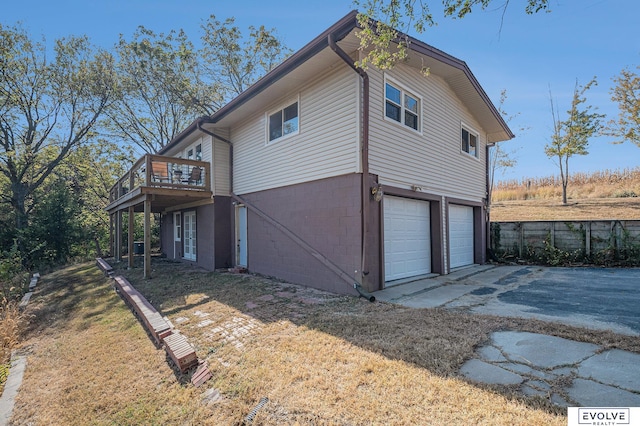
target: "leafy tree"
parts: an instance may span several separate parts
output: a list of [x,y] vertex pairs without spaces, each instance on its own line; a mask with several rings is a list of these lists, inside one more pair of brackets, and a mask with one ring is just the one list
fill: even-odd
[[[499,142],[490,147],[489,154],[489,169],[488,173],[489,181],[488,195],[489,205],[491,205],[492,197],[495,181],[495,175],[497,171],[503,171],[509,168],[515,167],[517,160],[513,157],[514,153],[513,151],[508,151],[502,148],[502,142]],[[502,90],[500,96],[500,101],[498,106],[498,110],[501,115],[505,117],[505,121],[509,122],[518,114],[510,116],[508,114],[503,108],[507,98],[506,90]]]
[[[398,30],[407,33],[412,29],[419,33],[423,32],[426,27],[435,25],[436,21],[429,6],[428,2],[413,0],[354,0],[355,7],[362,11],[358,17],[358,21],[363,30],[359,33],[361,49],[366,52],[366,56],[357,64],[364,68],[370,65],[383,69],[391,68],[399,61],[407,57],[406,49],[408,45],[408,39],[398,39]],[[477,8],[486,9],[489,5],[497,3],[493,0],[443,0],[444,12],[444,17],[463,18]],[[525,0],[525,12],[530,15],[548,9],[549,0]],[[510,0],[505,0],[498,5],[505,11],[510,4]],[[392,49],[392,44],[398,44]]]
[[117,69],[121,79],[121,90],[119,98],[108,111],[108,119],[103,122],[109,138],[124,141],[139,148],[144,152],[153,153],[162,148],[199,116],[212,114],[233,96],[237,95],[280,62],[288,51],[281,44],[272,31],[250,27],[249,39],[243,44],[241,31],[235,26],[232,18],[222,23],[213,16],[201,26],[203,48],[197,51],[183,30],[158,34],[140,25],[129,42],[122,35],[116,49],[119,60]]
[[122,35],[116,48],[118,59],[117,67],[121,90],[118,98],[108,110],[108,119],[103,123],[108,130],[110,138],[123,141],[140,148],[143,152],[154,153],[170,141],[199,115],[205,112],[208,107],[203,109],[202,104],[215,106],[218,98],[215,94],[210,98],[199,79],[200,65],[192,44],[183,31],[172,31],[167,34],[157,34],[141,25],[134,34],[132,41],[127,41]]
[[75,220],[82,229],[83,236],[82,240],[74,242],[74,251],[82,251],[77,255],[87,257],[103,256],[102,249],[108,247],[109,241],[109,215],[104,209],[108,203],[110,189],[119,177],[126,172],[134,155],[132,150],[107,140],[100,140],[99,143],[83,146],[74,152],[65,162],[60,173],[65,176],[80,208]]
[[209,79],[215,83],[223,99],[227,100],[239,94],[280,63],[290,54],[291,50],[285,47],[277,37],[275,29],[267,30],[263,25],[258,28],[249,26],[249,37],[243,41],[243,36],[239,28],[234,26],[235,18],[229,18],[222,22],[216,19],[215,15],[211,15],[201,27],[204,32],[202,38],[203,47],[201,55]]
[[70,189],[69,181],[61,176],[57,176],[53,182],[49,185],[39,201],[34,207],[31,219],[31,223],[26,233],[28,237],[26,244],[32,262],[36,265],[55,265],[64,264],[71,255],[74,244],[84,239],[81,224],[78,220],[81,210],[77,197]]
[[571,107],[567,112],[567,120],[561,121],[554,108],[553,100],[550,95],[553,123],[553,132],[550,143],[545,146],[545,153],[550,158],[555,158],[560,171],[562,186],[562,203],[567,205],[567,188],[569,180],[569,160],[575,155],[587,155],[589,139],[601,129],[601,119],[605,116],[591,111],[593,107],[589,105],[583,105],[586,101],[584,93],[597,83],[595,77],[585,86],[579,86],[577,80],[574,90]]
[[[29,274],[23,264],[22,255],[15,242],[7,246],[6,252],[4,248],[0,249],[0,315],[3,308],[5,308],[9,300],[17,299],[22,296],[28,282]],[[2,345],[0,345],[0,354],[1,356]],[[0,362],[3,361],[0,355]]]
[[97,121],[114,96],[115,91],[114,60],[110,54],[93,48],[86,37],[73,37],[57,40],[54,47],[54,57],[52,61],[47,60],[45,43],[32,41],[27,33],[19,27],[7,27],[0,25],[0,173],[3,177],[0,182],[3,186],[0,203],[11,205],[19,248],[24,248],[23,234],[29,223],[29,215],[33,208],[33,196],[69,155],[84,142],[91,139]]
[[[618,104],[619,110],[619,115],[617,120],[611,120],[608,125],[606,133],[616,138],[616,143],[622,143],[625,141],[630,141],[640,147],[640,76],[636,73],[628,69],[624,69],[613,81],[617,84],[611,89],[612,100]],[[640,65],[636,68],[640,71]]]

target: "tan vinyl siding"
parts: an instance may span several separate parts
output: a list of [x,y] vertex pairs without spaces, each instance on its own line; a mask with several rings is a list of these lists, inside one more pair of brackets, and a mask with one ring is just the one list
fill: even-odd
[[[370,70],[371,90],[370,167],[371,173],[379,175],[381,182],[403,188],[409,188],[413,185],[421,187],[424,192],[477,201],[481,200],[485,194],[485,156],[486,136],[483,130],[474,118],[454,94],[446,82],[436,75],[423,76],[419,71],[404,65],[400,65],[388,72],[391,82],[420,97],[422,101],[420,119],[421,134],[399,123],[392,122],[384,119],[384,73]],[[465,124],[479,135],[477,159],[461,151],[460,143],[461,123]]]
[[[229,160],[229,144],[218,139],[215,139],[214,144],[214,158],[212,170],[213,179],[212,186],[214,189],[214,195],[230,195],[230,182],[229,169],[230,165]],[[228,132],[220,129],[217,129],[215,133],[220,136],[228,140]]]
[[[206,135],[207,136],[202,136],[193,144],[194,156],[195,160],[195,146],[201,143],[202,149],[202,161],[206,161],[213,165],[212,139],[210,136]],[[211,187],[214,188],[214,183],[213,172],[212,176],[208,177],[211,181]]]
[[194,153],[194,159],[195,157],[195,146],[201,143],[202,149],[202,161],[212,162],[213,158],[211,137],[207,135],[200,138],[200,140],[193,145]]
[[[358,145],[359,109],[357,99],[359,92],[359,80],[357,74],[343,65],[339,65],[334,69],[329,71],[298,91],[285,94],[262,113],[247,118],[245,124],[232,129],[231,135],[234,145],[234,191],[239,194],[247,193],[356,172],[358,165]],[[288,105],[298,99],[299,103],[299,133],[267,144],[266,139],[266,114]]]

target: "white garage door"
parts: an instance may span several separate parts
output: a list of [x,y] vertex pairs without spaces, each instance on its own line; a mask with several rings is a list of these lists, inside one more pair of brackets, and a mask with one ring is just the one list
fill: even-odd
[[431,255],[429,202],[396,197],[384,196],[384,244],[385,266],[385,281],[390,281],[408,277],[431,273]]
[[450,268],[470,265],[474,263],[474,228],[473,207],[457,205],[449,205],[449,244]]

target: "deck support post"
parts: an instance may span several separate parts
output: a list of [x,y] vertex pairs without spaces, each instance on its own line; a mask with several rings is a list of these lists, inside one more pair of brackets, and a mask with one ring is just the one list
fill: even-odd
[[134,267],[134,229],[135,225],[134,218],[135,220],[134,211],[134,207],[130,206],[128,209],[128,268],[130,269]]
[[150,224],[151,208],[151,201],[148,195],[144,201],[144,278],[151,278],[151,228]]
[[115,241],[115,245],[114,256],[116,262],[120,262],[122,253],[121,254],[122,248],[122,211],[118,210],[116,214],[116,218]]
[[109,218],[109,255],[111,256],[115,256],[115,251],[114,224],[114,215],[110,213]]

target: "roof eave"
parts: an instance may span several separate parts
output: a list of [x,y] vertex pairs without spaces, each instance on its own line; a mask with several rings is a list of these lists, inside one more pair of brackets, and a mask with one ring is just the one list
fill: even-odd
[[340,20],[280,64],[240,94],[209,117],[201,117],[197,119],[188,127],[174,138],[157,153],[163,154],[179,143],[190,134],[198,129],[199,125],[207,123],[214,124],[241,106],[266,89],[271,85],[285,76],[290,72],[328,46],[328,35],[333,34],[335,40],[340,40],[344,37],[357,26],[357,11],[351,11]]
[[486,93],[465,62],[421,41],[412,37],[403,34],[401,37],[409,40],[409,49],[419,54],[430,57],[455,68],[463,72],[476,91],[497,121],[502,129],[506,138],[502,137],[492,142],[497,142],[514,138],[515,136],[489,97]]

